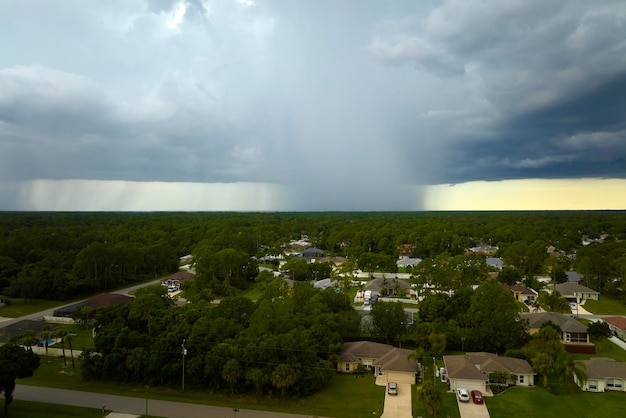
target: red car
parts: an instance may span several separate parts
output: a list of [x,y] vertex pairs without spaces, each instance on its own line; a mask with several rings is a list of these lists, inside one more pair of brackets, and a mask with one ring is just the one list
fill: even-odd
[[483,397],[481,392],[476,390],[472,390],[474,391],[471,391],[471,397],[473,401],[473,403],[478,404],[483,404]]

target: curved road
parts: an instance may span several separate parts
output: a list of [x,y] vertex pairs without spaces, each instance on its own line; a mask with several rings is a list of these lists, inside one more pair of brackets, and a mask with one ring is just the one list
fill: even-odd
[[[103,407],[108,411],[139,415],[146,414],[146,399],[87,392],[22,385],[17,385],[14,394],[14,399],[37,402],[77,406],[99,409]],[[152,400],[147,400],[148,415],[171,418],[185,418],[232,417],[235,413],[232,407],[220,407],[187,403]],[[252,410],[239,409],[235,417],[242,418],[307,418],[311,416]]]

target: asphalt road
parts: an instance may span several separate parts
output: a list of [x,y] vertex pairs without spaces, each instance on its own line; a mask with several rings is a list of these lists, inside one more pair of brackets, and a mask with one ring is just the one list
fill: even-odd
[[[14,398],[20,400],[87,407],[99,409],[104,406],[107,411],[141,415],[146,413],[146,398],[127,397],[104,394],[22,385],[17,385],[14,394]],[[220,418],[224,417],[251,418],[307,418],[312,416],[242,409],[238,409],[235,416],[234,407],[221,407],[147,399],[148,415],[171,418]]]

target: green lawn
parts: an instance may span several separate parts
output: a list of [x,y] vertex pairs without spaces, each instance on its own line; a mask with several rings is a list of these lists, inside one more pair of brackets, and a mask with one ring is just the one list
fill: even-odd
[[594,314],[601,315],[626,315],[626,304],[616,299],[603,295],[601,295],[599,301],[589,300],[585,301],[583,307],[590,312]]
[[52,301],[35,299],[29,299],[27,303],[21,298],[9,298],[9,304],[0,308],[0,317],[16,318],[57,307],[71,302]]
[[626,405],[626,394],[617,392],[597,393],[582,392],[576,389],[575,391],[554,395],[540,387],[530,388],[519,388],[511,389],[502,394],[495,397],[489,397],[485,399],[491,418],[552,418],[571,417],[598,418],[623,416]]
[[[150,388],[149,398],[170,401],[187,402],[228,407],[236,406],[240,408],[302,414],[314,416],[349,417],[360,418],[380,416],[384,405],[385,387],[377,386],[373,375],[366,375],[358,379],[353,376],[336,374],[323,390],[309,397],[298,399],[269,398],[265,396],[218,394],[208,394],[202,391],[187,390],[183,393],[177,388]],[[62,358],[50,358],[47,364],[42,356],[40,367],[32,378],[18,379],[17,383],[66,389],[97,392],[125,396],[145,397],[145,388],[138,385],[130,385],[101,382],[85,382],[81,380],[79,371],[80,361],[76,362],[77,369],[72,369],[68,358],[68,367],[64,367]]]
[[[8,410],[10,418],[38,418],[42,417],[49,418],[102,418],[103,416],[100,409],[96,409],[80,407],[26,401],[14,400],[10,405]],[[4,397],[0,402],[0,410],[4,411]]]
[[262,296],[263,292],[263,291],[262,287],[256,284],[252,284],[254,285],[251,285],[245,290],[240,293],[240,295],[248,298],[252,300],[257,300]]
[[[444,403],[442,407],[437,410],[437,417],[460,418],[460,414],[455,394],[446,392],[444,396]],[[412,400],[413,416],[429,417],[433,416],[428,413],[427,408],[417,399],[417,386],[415,385],[411,388],[413,388]],[[441,383],[441,387],[447,390],[447,386],[445,383]]]
[[612,342],[608,340],[602,340],[594,343],[596,348],[596,352],[594,356],[587,354],[573,354],[574,358],[578,360],[584,360],[588,359],[592,357],[606,357],[614,359],[617,361],[626,362],[626,351]]
[[[74,325],[75,324],[69,325],[70,324],[61,326],[62,329],[66,330],[75,335],[72,340],[72,347],[74,350],[93,349],[94,347],[94,341],[92,335],[92,329],[90,326],[87,330],[86,326]],[[67,341],[65,343],[66,354],[69,356],[69,345]],[[59,343],[50,346],[56,348],[62,348],[61,344]]]

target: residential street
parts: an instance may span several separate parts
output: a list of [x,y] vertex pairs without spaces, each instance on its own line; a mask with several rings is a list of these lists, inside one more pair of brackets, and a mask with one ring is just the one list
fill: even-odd
[[[146,399],[142,398],[127,397],[104,394],[22,385],[17,385],[15,390],[14,399],[95,408],[104,408],[109,411],[140,415],[146,413]],[[147,399],[148,415],[160,417],[175,418],[215,418],[230,417],[235,415],[234,407],[221,407],[175,402],[171,402]],[[310,416],[305,415],[278,413],[254,410],[239,409],[236,413],[236,418],[305,418]]]

